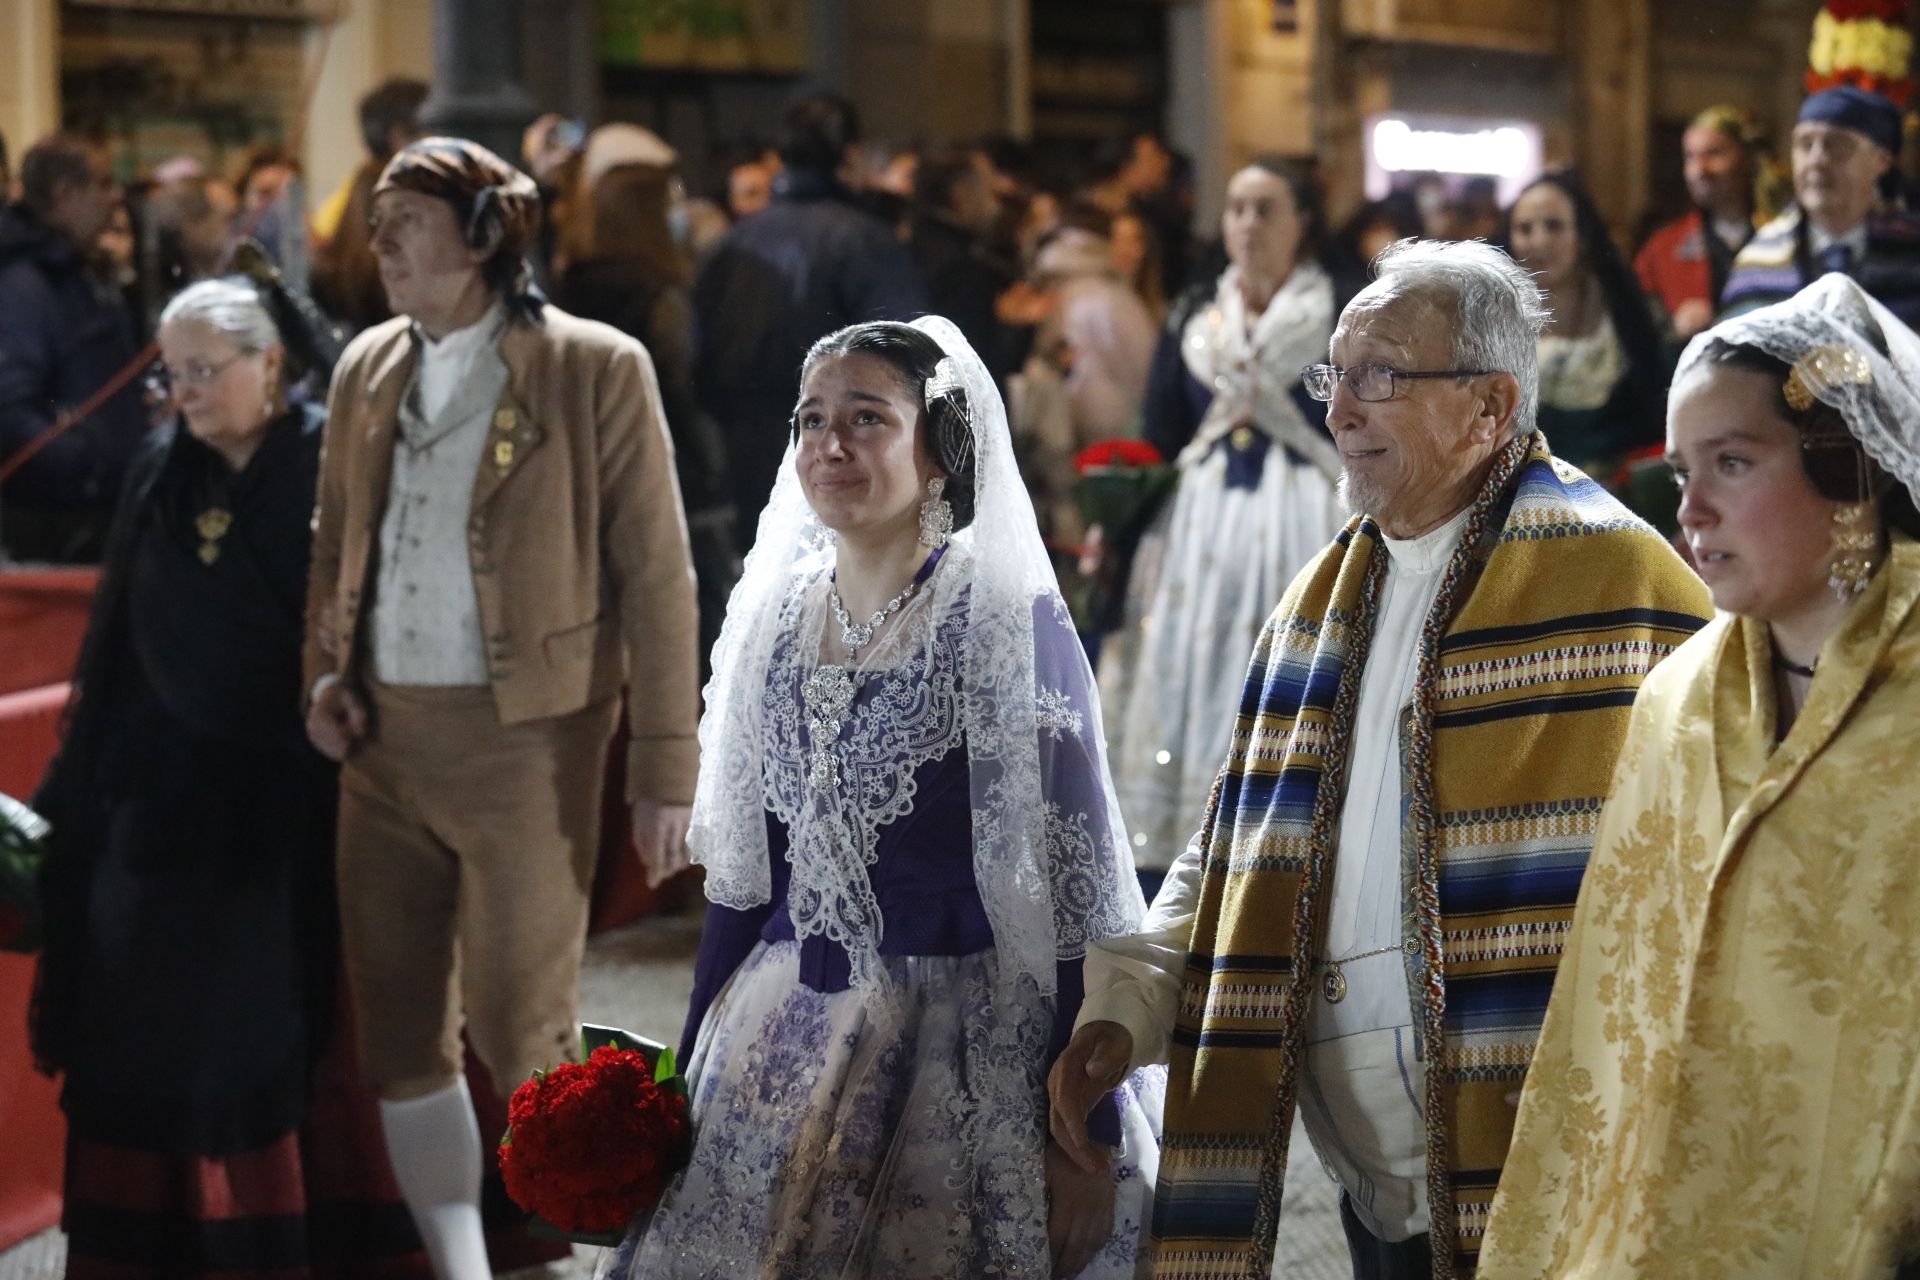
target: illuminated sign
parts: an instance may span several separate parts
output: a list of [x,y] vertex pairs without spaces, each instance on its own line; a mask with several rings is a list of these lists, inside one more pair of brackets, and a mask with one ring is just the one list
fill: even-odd
[[1520,121],[1392,114],[1372,117],[1365,132],[1366,189],[1370,199],[1386,195],[1400,175],[1430,172],[1452,177],[1488,176],[1496,179],[1503,204],[1513,198],[1524,184],[1542,171],[1542,145],[1539,127]]

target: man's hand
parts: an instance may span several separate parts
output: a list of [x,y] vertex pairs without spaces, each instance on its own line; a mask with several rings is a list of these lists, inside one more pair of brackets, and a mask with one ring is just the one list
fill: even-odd
[[1118,1086],[1128,1071],[1133,1050],[1132,1034],[1117,1022],[1094,1021],[1078,1028],[1055,1062],[1049,1076],[1050,1128],[1054,1140],[1066,1155],[1087,1174],[1109,1177],[1110,1155],[1106,1147],[1089,1139],[1085,1119],[1100,1098]]
[[313,700],[308,712],[306,730],[310,741],[321,754],[335,762],[344,761],[367,734],[369,721],[367,708],[363,699],[341,680],[331,680],[324,684]]
[[688,867],[689,861],[686,839],[691,817],[691,807],[684,805],[666,805],[640,798],[632,804],[633,842],[645,874],[648,887],[653,889]]
[[1045,1154],[1045,1172],[1048,1206],[1048,1232],[1054,1280],[1070,1280],[1086,1268],[1113,1232],[1116,1191],[1110,1171],[1087,1172],[1056,1143],[1048,1142]]

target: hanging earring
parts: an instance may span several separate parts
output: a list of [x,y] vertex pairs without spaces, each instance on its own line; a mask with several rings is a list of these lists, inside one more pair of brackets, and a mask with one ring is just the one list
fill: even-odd
[[928,497],[919,507],[919,544],[932,548],[940,548],[946,544],[955,527],[952,505],[942,497],[946,482],[943,476],[935,476],[927,482]]
[[1833,513],[1835,558],[1830,568],[1828,584],[1840,601],[1848,601],[1865,589],[1875,567],[1871,556],[1879,541],[1875,518],[1876,508],[1873,502],[1841,503]]

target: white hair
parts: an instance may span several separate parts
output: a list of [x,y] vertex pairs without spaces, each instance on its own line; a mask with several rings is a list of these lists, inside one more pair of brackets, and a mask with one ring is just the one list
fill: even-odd
[[169,301],[159,317],[160,329],[176,320],[195,320],[208,325],[224,335],[244,354],[256,355],[283,341],[269,310],[258,292],[250,283],[236,277],[204,280],[190,285]]
[[1453,319],[1451,363],[1454,367],[1504,371],[1516,378],[1520,393],[1511,426],[1513,436],[1529,435],[1535,427],[1538,392],[1538,339],[1548,315],[1542,292],[1528,273],[1507,254],[1480,241],[1446,242],[1406,238],[1387,247],[1373,262],[1376,278],[1348,307],[1374,308],[1402,298],[1423,300]]

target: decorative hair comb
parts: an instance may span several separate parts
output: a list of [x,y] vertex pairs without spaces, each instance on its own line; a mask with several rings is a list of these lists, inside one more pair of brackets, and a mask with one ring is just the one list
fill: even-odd
[[926,381],[924,390],[925,398],[929,401],[939,397],[950,395],[961,388],[961,382],[955,362],[951,357],[942,357],[937,363],[933,372]]
[[1783,389],[1784,399],[1795,411],[1806,411],[1822,395],[1844,385],[1869,385],[1874,381],[1871,366],[1859,352],[1841,345],[1825,345],[1811,350],[1794,363]]

